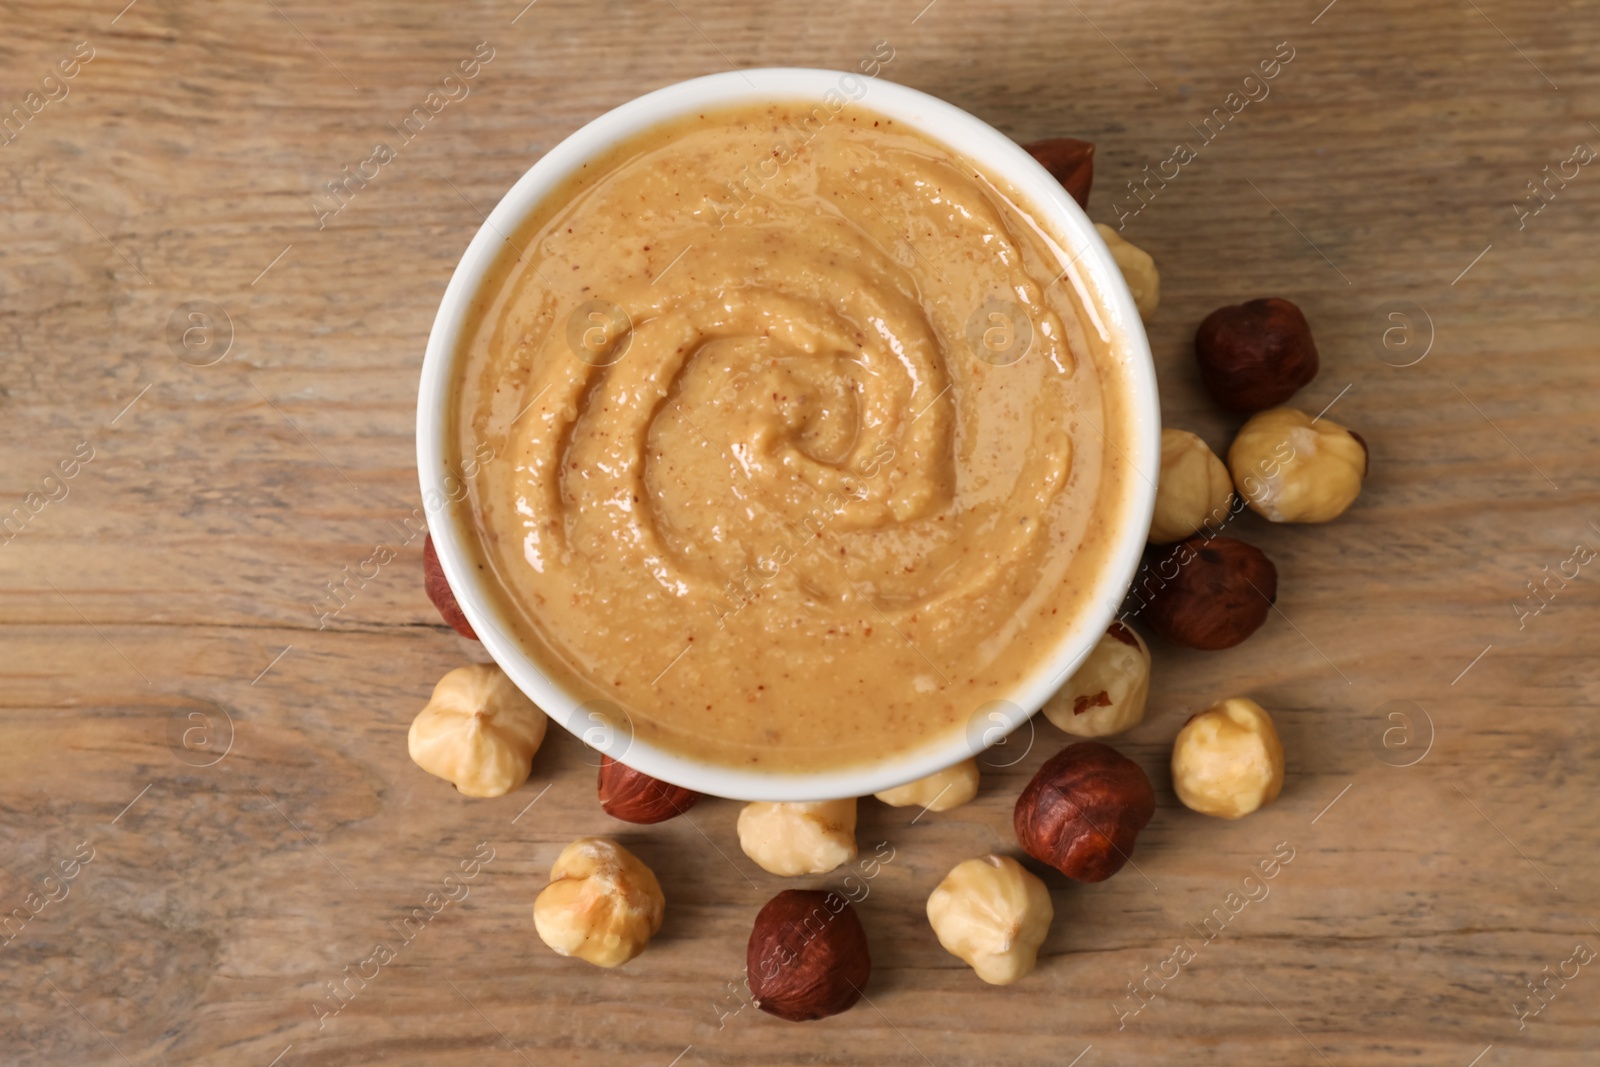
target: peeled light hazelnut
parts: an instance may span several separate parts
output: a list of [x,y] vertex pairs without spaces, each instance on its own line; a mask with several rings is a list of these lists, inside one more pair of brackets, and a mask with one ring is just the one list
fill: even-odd
[[918,806],[934,812],[942,812],[964,805],[975,797],[979,784],[979,770],[976,758],[970,758],[924,778],[875,794],[878,800],[895,807]]
[[1295,304],[1281,298],[1267,298],[1218,309],[1200,323],[1194,345],[1202,380],[1215,402],[1231,411],[1254,412],[1282,403],[1316,376],[1319,365],[1318,354],[1305,316]]
[[1100,233],[1117,264],[1133,296],[1136,307],[1142,320],[1148,321],[1158,308],[1160,291],[1159,276],[1152,257],[1141,249],[1122,238],[1116,230],[1104,224],[1096,224],[1096,230]]
[[1252,700],[1234,697],[1192,717],[1178,733],[1172,755],[1172,772],[1176,794],[1184,805],[1200,813],[1231,819],[1240,818],[1275,800],[1282,789],[1284,773],[1284,753],[1270,716]]
[[1163,429],[1161,441],[1161,467],[1149,538],[1152,543],[1163,544],[1178,541],[1193,535],[1209,524],[1221,524],[1230,513],[1233,500],[1233,484],[1226,466],[1197,435],[1185,430]]
[[1084,662],[1061,689],[1044,704],[1043,711],[1052,723],[1066,732],[1083,737],[1101,737],[1131,729],[1143,720],[1149,688],[1151,658],[1147,646],[1134,630],[1120,622],[1114,620]]
[[542,743],[547,727],[547,716],[523,695],[496,664],[474,664],[449,671],[436,685],[429,702],[413,721],[408,734],[409,755],[423,770],[452,782],[461,793],[474,797],[500,797],[521,785],[530,775],[532,758]]
[[1081,207],[1086,209],[1093,177],[1094,144],[1071,138],[1052,138],[1033,142],[1021,146],[1052,174]]
[[1020,795],[1014,811],[1014,828],[1019,842],[1030,855],[1079,881],[1098,882],[1111,877],[1129,860],[1137,836],[1155,814],[1154,792],[1144,771],[1136,763],[1098,741],[1072,744],[1045,762]]
[[445,621],[459,634],[470,639],[477,640],[476,635],[461,609],[448,583],[429,533],[425,538],[423,550],[425,590],[429,598]]
[[642,861],[615,842],[604,838],[582,838],[568,845],[558,857],[551,871],[551,882],[537,897],[534,906],[534,923],[539,936],[555,952],[607,968],[619,966],[639,955],[664,921],[664,897],[654,874]]
[[602,809],[616,819],[637,824],[654,824],[676,817],[691,808],[699,799],[699,793],[661,781],[602,755],[598,775],[598,792]]
[[747,982],[758,1009],[789,1021],[809,1021],[841,1013],[857,1003],[871,976],[871,962],[864,930],[850,902],[837,893],[817,890],[784,890],[767,903],[757,915],[747,947]]
[[1234,481],[1250,507],[1271,521],[1301,523],[1327,522],[1343,513],[1357,498],[1368,469],[1368,451],[1361,436],[1327,419],[1316,420],[1293,408],[1277,408],[1254,415],[1241,429],[1229,451],[1229,465]]
[[1142,616],[1158,634],[1175,643],[1200,650],[1219,650],[1240,644],[1263,624],[1277,596],[1277,575],[1275,566],[1258,548],[1236,539],[1196,537],[1162,549],[1148,559],[1147,570],[1141,572],[1137,594],[1145,597]]
[[1008,985],[1018,980],[1034,969],[1038,949],[1046,937],[1055,912],[1047,889],[1043,882],[1012,858],[993,854],[965,861],[953,868],[929,897],[926,914],[943,948],[971,965],[979,978],[993,985]]
[[856,798],[821,802],[756,802],[745,805],[738,818],[737,831],[743,851],[767,872],[784,876],[826,873],[855,858],[858,851],[854,835],[856,820]]

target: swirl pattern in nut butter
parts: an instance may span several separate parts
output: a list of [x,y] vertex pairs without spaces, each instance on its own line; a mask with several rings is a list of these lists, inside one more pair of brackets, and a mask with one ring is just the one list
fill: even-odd
[[765,105],[696,117],[625,144],[587,168],[509,240],[503,264],[481,291],[457,389],[458,455],[494,458],[470,465],[472,541],[495,577],[516,637],[545,669],[582,698],[625,708],[638,737],[705,760],[794,771],[846,767],[942,740],[1038,670],[1080,613],[1123,518],[1127,421],[1120,365],[1068,258],[1009,193],[968,162],[910,129],[864,109]]

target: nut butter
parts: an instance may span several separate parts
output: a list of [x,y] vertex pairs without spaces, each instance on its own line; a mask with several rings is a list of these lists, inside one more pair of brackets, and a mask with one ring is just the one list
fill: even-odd
[[692,116],[626,142],[587,166],[514,233],[475,301],[453,396],[457,458],[494,453],[471,474],[466,544],[492,576],[501,613],[536,663],[572,693],[625,710],[637,737],[702,760],[790,772],[850,767],[945,739],[1040,668],[1080,614],[1126,520],[1131,436],[1121,358],[1072,259],[1001,182],[921,133],[864,108],[767,103]]

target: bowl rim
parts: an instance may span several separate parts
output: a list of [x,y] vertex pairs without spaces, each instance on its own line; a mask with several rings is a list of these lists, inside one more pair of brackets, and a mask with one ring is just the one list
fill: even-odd
[[[633,99],[588,122],[534,162],[489,213],[451,274],[429,335],[419,381],[416,435],[418,475],[429,530],[448,583],[487,653],[547,716],[591,747],[649,775],[703,793],[742,800],[810,801],[867,796],[926,776],[1008,741],[1013,731],[1028,729],[1028,746],[1021,754],[986,764],[998,767],[1016,764],[1032,749],[1034,714],[1087,656],[1114,617],[1139,567],[1156,492],[1151,473],[1159,469],[1159,401],[1151,352],[1133,297],[1107,246],[1083,210],[1039,162],[1005,134],[956,106],[910,87],[857,73],[817,68],[773,67],[728,71],[675,83]],[[696,110],[770,101],[822,102],[830,91],[903,123],[982,166],[987,173],[1008,183],[1037,223],[1069,254],[1092,292],[1088,311],[1100,320],[1123,364],[1132,444],[1124,505],[1125,524],[1080,618],[1063,635],[1057,646],[1009,696],[975,708],[964,732],[883,760],[817,772],[750,770],[701,761],[635,737],[626,711],[619,724],[551,679],[500,624],[482,578],[464,553],[463,524],[471,524],[467,493],[448,466],[453,385],[460,344],[474,298],[511,237],[538,205],[580,167],[627,139]],[[858,99],[845,95],[846,78],[867,86]]]

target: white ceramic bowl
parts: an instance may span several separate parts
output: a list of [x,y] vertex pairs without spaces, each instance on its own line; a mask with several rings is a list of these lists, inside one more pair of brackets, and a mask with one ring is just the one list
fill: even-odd
[[[745,800],[818,800],[871,794],[927,775],[1001,743],[985,761],[999,766],[1017,761],[1026,747],[1012,732],[1031,743],[1032,715],[1087,655],[1112,619],[1138,567],[1153,506],[1155,473],[1159,470],[1159,404],[1149,348],[1133,299],[1109,251],[1079,206],[1032,156],[991,126],[944,101],[898,84],[822,69],[770,68],[721,73],[675,84],[640,97],[593,120],[540,158],[500,201],[469,245],[449,282],[429,338],[419,389],[417,436],[419,477],[435,546],[450,586],[488,653],[535,703],[586,743],[654,777],[705,793]],[[800,774],[756,772],[697,761],[636,739],[628,722],[592,715],[590,706],[551,680],[508,634],[485,587],[485,574],[467,562],[460,530],[470,520],[464,499],[451,501],[446,463],[455,362],[472,300],[506,242],[537,204],[579,168],[623,140],[697,110],[776,100],[821,101],[831,90],[847,96],[866,87],[855,103],[905,123],[977,162],[1013,187],[1045,231],[1074,258],[1077,277],[1095,293],[1089,312],[1098,319],[1126,367],[1134,445],[1127,457],[1135,469],[1116,546],[1083,614],[1063,637],[1055,653],[1005,699],[977,709],[966,733],[897,757],[836,771]]]

